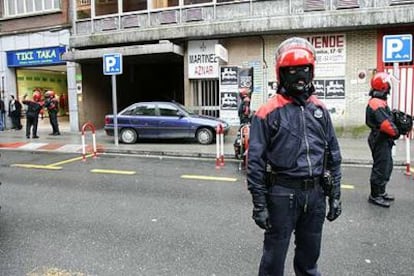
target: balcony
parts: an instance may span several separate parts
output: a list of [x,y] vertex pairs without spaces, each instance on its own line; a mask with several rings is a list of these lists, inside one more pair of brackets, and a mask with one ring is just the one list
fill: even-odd
[[[199,4],[180,5],[176,4],[171,6],[143,8],[141,10],[122,13],[110,13],[98,16],[94,14],[94,6],[85,9],[93,12],[86,18],[79,18],[74,21],[74,32],[71,42],[73,48],[99,45],[128,43],[167,39],[175,39],[235,36],[262,33],[275,33],[298,32],[317,30],[332,31],[336,29],[352,29],[372,26],[408,24],[414,21],[414,13],[410,12],[414,7],[414,0],[279,0],[275,1],[251,0],[204,0],[195,2]],[[192,3],[187,0],[178,3]]]

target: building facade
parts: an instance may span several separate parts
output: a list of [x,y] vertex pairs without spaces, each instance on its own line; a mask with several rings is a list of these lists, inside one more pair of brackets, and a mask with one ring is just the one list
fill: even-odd
[[[368,96],[370,76],[377,70],[387,70],[398,73],[400,80],[393,88],[400,97],[393,98],[391,104],[412,114],[413,70],[413,61],[395,64],[383,61],[383,35],[412,35],[414,31],[414,0],[266,0],[122,0],[79,0],[74,2],[72,7],[73,25],[68,50],[64,55],[64,59],[76,65],[77,70],[68,71],[68,90],[76,92],[79,123],[92,120],[98,127],[102,127],[104,114],[112,112],[111,78],[102,74],[102,55],[110,53],[120,53],[123,58],[123,74],[117,77],[118,110],[134,102],[144,100],[174,100],[199,113],[221,117],[237,125],[237,116],[234,102],[237,98],[237,88],[242,85],[251,85],[253,110],[263,103],[271,93],[275,82],[274,53],[277,46],[282,40],[293,35],[306,37],[317,49],[317,68],[315,74],[316,94],[328,104],[335,126],[350,127],[364,125],[364,112]],[[251,72],[243,76],[242,72]]]
[[[71,28],[69,10],[69,1],[43,0],[29,1],[3,0],[0,6],[0,65],[1,87],[1,96],[7,105],[11,94],[22,100],[25,94],[31,97],[33,89],[37,88],[43,90],[54,90],[61,103],[60,116],[69,116],[69,110],[74,108],[69,108],[67,77],[67,62],[61,58],[68,46]],[[77,115],[72,118],[77,119]],[[72,103],[76,102],[76,98]]]

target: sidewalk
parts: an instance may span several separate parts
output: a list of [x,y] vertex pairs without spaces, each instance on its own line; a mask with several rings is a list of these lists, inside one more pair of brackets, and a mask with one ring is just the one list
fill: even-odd
[[[40,121],[38,133],[40,139],[26,139],[24,128],[18,131],[7,129],[4,131],[0,131],[0,150],[46,151],[74,153],[82,154],[82,145],[81,132],[70,132],[68,122],[60,122],[61,136],[49,136],[51,129],[48,119]],[[190,141],[139,141],[138,143],[130,145],[120,143],[117,147],[114,142],[114,137],[107,136],[102,129],[96,131],[96,140],[98,152],[146,155],[177,156],[210,158],[214,160],[216,156],[216,144],[206,145],[201,145],[196,142]],[[342,153],[343,163],[352,164],[371,164],[372,160],[370,151],[367,144],[366,138],[338,138]],[[405,165],[406,159],[405,141],[402,139],[397,141],[394,160],[395,165]],[[224,150],[225,161],[234,160],[234,156],[233,143],[235,139],[235,135],[231,134],[225,137]],[[88,153],[92,152],[92,137],[91,132],[87,132],[85,138]],[[414,152],[414,142],[411,142],[411,152]]]

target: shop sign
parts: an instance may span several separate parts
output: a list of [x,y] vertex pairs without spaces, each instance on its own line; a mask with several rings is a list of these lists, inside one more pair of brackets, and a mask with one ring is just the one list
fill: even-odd
[[219,60],[215,53],[215,45],[219,42],[216,40],[201,40],[197,41],[189,41],[188,46],[188,79],[205,79],[209,78],[218,79],[219,75]]
[[7,67],[20,67],[48,65],[63,64],[66,62],[62,60],[62,56],[66,49],[64,46],[60,46],[56,47],[51,47],[43,48],[29,49],[13,51],[7,51]]
[[346,63],[346,38],[345,34],[321,34],[319,35],[312,35],[305,38],[314,46],[316,54],[316,63]]

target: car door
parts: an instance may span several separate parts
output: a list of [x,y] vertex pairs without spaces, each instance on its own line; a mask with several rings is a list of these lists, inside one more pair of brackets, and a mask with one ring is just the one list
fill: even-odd
[[156,107],[155,103],[138,103],[135,107],[130,113],[129,117],[130,125],[135,129],[138,134],[138,137],[142,139],[143,138],[158,138],[158,119],[156,115]]
[[190,135],[190,121],[186,114],[179,109],[176,105],[168,103],[158,103],[159,117],[159,138],[188,138]]

